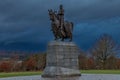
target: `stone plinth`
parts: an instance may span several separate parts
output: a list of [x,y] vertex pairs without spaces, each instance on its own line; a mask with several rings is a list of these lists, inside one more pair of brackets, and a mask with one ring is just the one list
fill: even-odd
[[48,44],[47,55],[47,62],[46,67],[42,75],[44,77],[55,77],[59,76],[63,77],[70,76],[79,76],[81,75],[78,69],[78,58],[79,50],[77,46],[72,42],[61,42],[53,41],[55,42],[51,42]]

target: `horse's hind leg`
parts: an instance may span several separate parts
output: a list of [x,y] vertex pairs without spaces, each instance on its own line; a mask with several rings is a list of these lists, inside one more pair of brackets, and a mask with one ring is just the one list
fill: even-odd
[[72,39],[72,32],[70,35],[70,40],[69,40],[71,43]]
[[72,39],[71,37],[69,41],[70,41],[71,43]]

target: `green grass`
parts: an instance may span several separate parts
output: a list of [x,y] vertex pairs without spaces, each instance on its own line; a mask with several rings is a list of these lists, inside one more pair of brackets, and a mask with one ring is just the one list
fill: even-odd
[[[4,73],[0,73],[0,78],[12,77],[19,76],[28,76],[37,75],[41,75],[43,73],[40,71],[36,71],[32,72],[18,72]],[[120,74],[120,70],[81,70],[79,71],[83,74]]]
[[120,74],[120,70],[80,70],[81,73],[90,74]]
[[0,78],[10,77],[19,76],[26,76],[37,75],[41,75],[42,72],[38,71],[34,72],[17,72],[5,73],[0,73]]

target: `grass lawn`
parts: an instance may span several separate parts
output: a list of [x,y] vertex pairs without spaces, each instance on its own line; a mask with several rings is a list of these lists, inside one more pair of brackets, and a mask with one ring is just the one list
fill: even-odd
[[[19,76],[26,76],[37,75],[41,75],[42,72],[40,71],[36,71],[32,72],[18,72],[4,73],[0,73],[0,78],[10,77]],[[83,74],[120,74],[120,70],[81,70],[79,71]]]
[[34,72],[17,72],[5,73],[0,73],[0,78],[10,77],[19,76],[26,76],[37,75],[41,75],[42,72],[38,71]]
[[90,74],[120,74],[120,70],[80,70],[81,73]]

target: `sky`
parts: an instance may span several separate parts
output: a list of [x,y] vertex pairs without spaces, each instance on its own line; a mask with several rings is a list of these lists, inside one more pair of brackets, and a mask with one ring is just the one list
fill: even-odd
[[87,50],[93,46],[98,38],[103,34],[107,34],[111,35],[118,45],[119,43],[120,45],[120,36],[119,38],[120,30],[120,0],[0,0],[0,50],[16,50],[41,51],[45,51],[48,43],[49,42],[54,40],[54,36],[50,30],[51,28],[51,24],[48,13],[48,9],[52,9],[58,11],[60,3],[61,4],[63,4],[65,11],[65,20],[71,21],[74,23],[73,38],[73,42],[74,42],[82,49],[86,51]]

